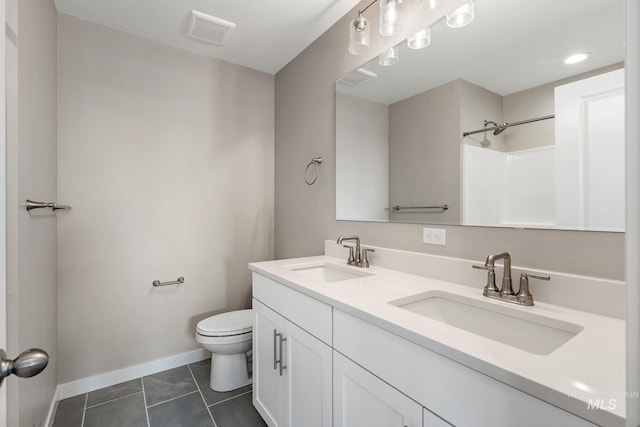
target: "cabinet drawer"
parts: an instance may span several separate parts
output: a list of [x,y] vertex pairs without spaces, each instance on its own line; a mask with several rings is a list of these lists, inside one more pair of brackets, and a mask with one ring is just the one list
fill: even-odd
[[[456,426],[535,427],[546,425],[569,427],[592,427],[596,425],[471,369],[391,333],[338,310],[334,310],[334,348],[439,416]],[[526,414],[535,414],[534,418]]]
[[253,297],[272,309],[290,321],[330,346],[332,345],[332,307],[326,304],[266,277],[254,272],[252,276],[253,280]]

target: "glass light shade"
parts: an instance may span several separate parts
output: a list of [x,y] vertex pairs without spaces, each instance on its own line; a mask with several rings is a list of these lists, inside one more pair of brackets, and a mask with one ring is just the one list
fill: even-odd
[[388,49],[379,55],[379,65],[384,66],[391,66],[397,64],[399,61],[399,46],[395,46]]
[[421,49],[427,47],[431,42],[431,32],[429,27],[426,28],[407,38],[407,46],[411,49]]
[[444,0],[421,0],[421,5],[431,10],[438,8],[444,4]]
[[350,25],[349,44],[349,52],[354,55],[361,55],[366,51],[370,43],[370,26],[366,19],[362,16],[360,16],[351,21]]
[[379,21],[379,30],[381,35],[386,36],[392,36],[397,34],[402,31],[401,18],[401,0],[379,0],[380,8]]
[[449,27],[454,28],[459,28],[469,24],[473,21],[474,17],[474,7],[473,0],[469,0],[467,3],[450,13],[446,17],[446,22]]

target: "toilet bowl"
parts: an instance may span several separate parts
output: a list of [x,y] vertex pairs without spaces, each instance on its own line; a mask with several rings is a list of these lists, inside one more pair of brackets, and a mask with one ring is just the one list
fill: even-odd
[[252,325],[253,317],[251,309],[229,312],[209,317],[198,323],[195,337],[197,342],[204,348],[212,353],[210,383],[210,388],[215,391],[223,392],[237,389],[252,383],[249,358],[252,346]]

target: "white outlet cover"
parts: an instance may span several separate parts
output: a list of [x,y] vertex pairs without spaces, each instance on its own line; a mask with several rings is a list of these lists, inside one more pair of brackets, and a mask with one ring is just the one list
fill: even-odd
[[423,228],[423,242],[427,244],[446,245],[446,229],[428,228]]

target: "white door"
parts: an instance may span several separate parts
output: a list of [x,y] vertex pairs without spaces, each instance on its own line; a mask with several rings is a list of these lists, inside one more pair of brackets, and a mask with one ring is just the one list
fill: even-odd
[[334,427],[422,427],[423,407],[359,366],[334,350],[333,364],[334,378],[333,384],[334,392]]
[[285,372],[284,408],[286,427],[292,427],[302,426],[309,427],[332,427],[332,349],[327,345],[295,325],[285,320],[285,337],[283,362],[286,367]]
[[280,373],[280,366],[278,362],[280,358],[279,344],[283,330],[283,318],[279,315],[253,298],[253,311],[254,315],[253,330],[253,404],[269,427],[282,427],[283,381]]
[[625,119],[624,68],[555,87],[555,136],[556,224],[560,227],[579,228],[601,231],[625,231],[625,144],[624,125]]
[[[6,103],[5,88],[5,37],[0,37],[0,75],[2,84],[0,84],[0,224],[6,224],[6,184],[5,180],[6,172],[6,114],[5,107]],[[0,229],[0,348],[6,348],[7,343],[6,336],[7,329],[6,324],[6,239],[5,228],[3,225]],[[6,387],[0,387],[0,427],[7,427],[7,422]],[[1,22],[5,22],[6,3],[5,0],[0,0],[0,15],[2,18]]]

